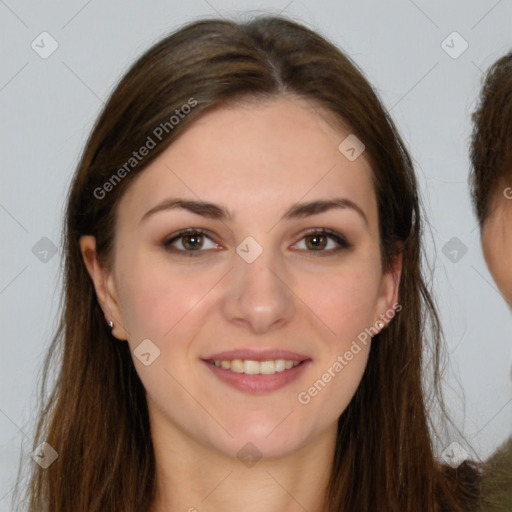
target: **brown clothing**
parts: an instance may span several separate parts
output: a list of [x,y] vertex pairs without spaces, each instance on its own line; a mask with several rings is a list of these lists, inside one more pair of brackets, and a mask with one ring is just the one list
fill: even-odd
[[482,512],[512,512],[512,438],[510,438],[488,459],[484,465],[484,472],[481,485],[482,507]]

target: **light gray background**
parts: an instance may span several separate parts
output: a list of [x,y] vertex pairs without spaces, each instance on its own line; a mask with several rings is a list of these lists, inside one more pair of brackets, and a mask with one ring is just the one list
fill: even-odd
[[[415,161],[432,230],[426,241],[434,276],[434,286],[450,352],[450,367],[445,379],[450,411],[480,458],[486,457],[512,433],[512,389],[510,382],[512,319],[487,270],[481,251],[476,220],[471,208],[467,185],[470,118],[485,68],[512,48],[512,0],[489,1],[405,0],[381,1],[287,0],[270,2],[213,0],[175,1],[28,1],[0,0],[1,51],[0,104],[1,111],[2,185],[0,192],[0,225],[2,240],[0,288],[2,339],[0,413],[0,510],[9,510],[9,499],[20,456],[29,457],[38,371],[56,323],[58,309],[61,219],[67,187],[90,129],[112,87],[137,56],[155,42],[184,23],[201,16],[231,16],[243,11],[281,13],[304,21],[343,48],[364,71],[393,115]],[[45,30],[58,42],[58,49],[45,60],[30,45]],[[456,30],[470,46],[456,59],[446,53],[441,43]],[[455,236],[469,250],[457,263],[449,260],[442,248]],[[45,236],[58,247],[58,252],[44,263],[31,250]],[[453,36],[447,42],[457,54],[465,43]]]

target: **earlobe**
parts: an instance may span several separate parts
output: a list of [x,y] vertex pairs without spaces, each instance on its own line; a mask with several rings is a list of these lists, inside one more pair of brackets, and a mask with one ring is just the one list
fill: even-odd
[[106,323],[112,322],[114,326],[111,333],[117,338],[123,340],[127,339],[123,324],[115,290],[110,270],[105,268],[100,264],[96,250],[96,241],[93,235],[85,235],[79,238],[80,247],[84,263],[93,283],[98,301],[104,313]]

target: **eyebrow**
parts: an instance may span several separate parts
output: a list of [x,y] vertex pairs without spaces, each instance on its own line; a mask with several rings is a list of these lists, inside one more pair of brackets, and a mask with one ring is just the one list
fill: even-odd
[[[177,198],[173,198],[164,200],[148,211],[141,217],[140,223],[155,213],[180,208],[201,216],[217,220],[228,220],[233,218],[233,214],[228,210],[220,206],[213,203],[197,200],[192,200]],[[358,213],[362,218],[367,226],[368,220],[366,215],[362,208],[352,201],[346,198],[336,198],[329,200],[317,200],[309,202],[295,204],[290,207],[281,218],[281,220],[289,220],[323,213],[331,209],[337,208],[342,209],[350,209]]]

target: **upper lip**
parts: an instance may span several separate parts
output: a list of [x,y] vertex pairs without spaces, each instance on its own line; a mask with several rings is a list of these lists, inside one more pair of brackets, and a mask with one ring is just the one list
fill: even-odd
[[204,358],[206,360],[248,360],[261,361],[281,359],[301,362],[302,361],[311,359],[311,358],[303,354],[281,349],[239,349],[235,350],[232,350],[215,353]]

